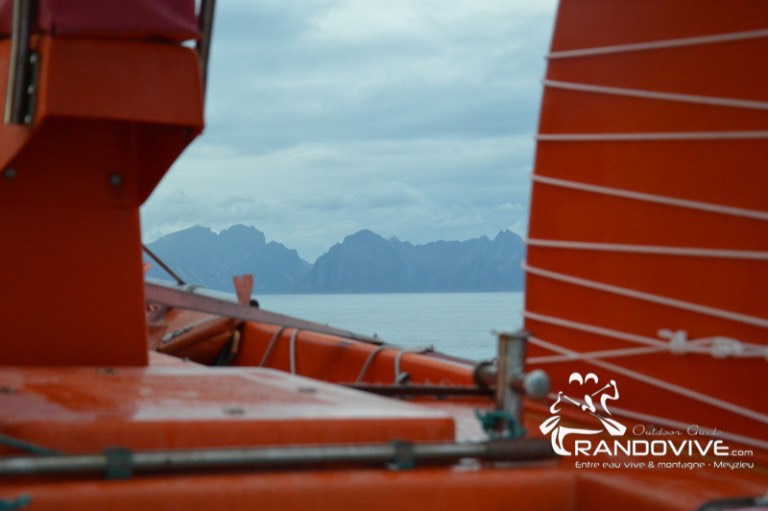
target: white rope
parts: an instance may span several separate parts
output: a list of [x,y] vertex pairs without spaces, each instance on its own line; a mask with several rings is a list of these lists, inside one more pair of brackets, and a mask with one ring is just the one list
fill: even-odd
[[[687,332],[680,330],[674,331],[667,329],[660,329],[657,334],[668,341],[662,341],[658,339],[616,330],[525,310],[521,313],[524,318],[601,336],[642,345],[642,348],[615,349],[584,353],[575,352],[579,355],[588,356],[592,358],[607,358],[633,356],[664,352],[669,352],[677,354],[695,354],[708,355],[714,358],[768,358],[768,346],[757,344],[753,344],[722,336],[714,336],[701,339],[689,340]],[[538,357],[530,359],[531,362],[542,363],[553,363],[575,360],[573,355],[559,355],[558,356]]]
[[185,334],[194,329],[198,327],[217,320],[222,318],[219,316],[211,316],[202,318],[187,325],[182,328],[166,334],[162,336],[160,341],[163,345],[167,344],[178,337]]
[[530,266],[524,263],[522,268],[528,273],[570,284],[628,297],[671,307],[738,322],[768,329],[768,319],[685,301],[623,287],[603,283]]
[[768,424],[768,415],[695,391],[690,389],[631,370],[612,363],[586,357],[579,353],[533,336],[528,340],[536,345],[563,355],[568,354],[577,355],[578,359],[590,364],[616,373],[652,386],[719,408],[764,424]]
[[682,38],[616,45],[560,51],[548,54],[546,58],[551,60],[610,54],[664,49],[727,42],[748,40],[768,37],[768,29],[750,31],[737,32]]
[[534,138],[539,141],[569,141],[574,142],[587,141],[591,142],[610,141],[667,141],[690,140],[751,140],[768,138],[768,131],[762,130],[743,130],[741,131],[713,131],[691,132],[653,132],[631,133],[540,133]]
[[366,359],[356,380],[355,383],[361,383],[374,359],[380,352],[386,349],[394,349],[394,347],[385,345],[379,346],[370,353]]
[[544,79],[543,83],[546,87],[584,92],[632,97],[707,105],[714,106],[721,106],[761,110],[768,110],[768,102],[760,101],[686,94],[654,91],[597,85],[573,82],[550,80]]
[[526,238],[526,244],[530,246],[549,248],[560,248],[578,250],[614,252],[620,252],[640,254],[671,255],[693,257],[738,259],[755,260],[768,260],[768,252],[762,251],[731,250],[721,249],[711,249],[687,247],[659,246],[606,243],[585,242],[568,240],[555,240],[531,238]]
[[399,350],[395,357],[394,363],[395,379],[395,383],[398,383],[401,375],[400,366],[401,360],[404,354],[409,353],[425,353],[434,351],[434,346],[431,345],[423,347],[403,348]]
[[659,337],[669,339],[670,352],[677,354],[690,352],[692,346],[706,347],[706,348],[714,358],[725,358],[729,357],[742,358],[764,357],[768,362],[768,346],[764,345],[747,343],[736,339],[724,336],[713,336],[692,340],[688,339],[688,333],[684,330],[659,329],[658,333]]
[[570,329],[577,330],[601,336],[608,337],[663,350],[668,349],[667,344],[661,340],[639,335],[619,331],[603,327],[596,326],[574,321],[524,310],[521,314],[524,318],[546,323]]
[[263,354],[262,358],[258,366],[259,367],[264,367],[269,357],[277,344],[278,341],[282,334],[286,329],[287,327],[283,326],[278,329],[275,332]]
[[661,204],[690,209],[760,220],[768,222],[768,212],[721,205],[666,196],[637,192],[628,190],[595,185],[534,174],[532,180],[539,183],[593,193]]
[[600,351],[586,352],[578,354],[558,355],[535,357],[526,358],[526,363],[537,364],[542,364],[568,362],[579,360],[581,356],[591,359],[600,359],[626,357],[652,354],[665,352],[669,350],[662,348],[637,348],[615,349]]

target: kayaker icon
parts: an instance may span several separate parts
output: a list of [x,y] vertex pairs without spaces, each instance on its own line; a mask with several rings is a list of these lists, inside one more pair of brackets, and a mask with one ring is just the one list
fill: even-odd
[[[610,400],[617,400],[620,396],[615,380],[611,380],[606,385],[591,393],[585,392],[582,401],[573,398],[560,391],[555,402],[551,405],[550,410],[552,416],[542,423],[539,428],[542,433],[551,435],[551,440],[553,448],[558,455],[568,456],[572,454],[563,445],[566,436],[575,433],[586,435],[598,434],[604,431],[613,436],[622,436],[626,431],[626,427],[614,419],[606,416],[611,414],[606,403]],[[598,420],[604,428],[600,429],[575,428],[558,425],[561,419],[560,415],[561,403],[570,403]],[[577,384],[582,387],[591,384],[597,386],[599,379],[595,373],[588,373],[583,377],[581,373],[573,372],[569,377],[569,385]],[[595,404],[594,399],[600,394],[599,404],[600,412]]]

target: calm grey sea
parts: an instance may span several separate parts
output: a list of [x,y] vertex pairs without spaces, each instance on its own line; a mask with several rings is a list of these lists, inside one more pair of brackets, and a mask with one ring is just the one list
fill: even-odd
[[377,335],[381,340],[406,347],[418,347],[430,345],[447,354],[475,360],[489,359],[495,356],[496,338],[492,335],[492,331],[515,330],[522,325],[523,292],[505,292],[501,293],[447,293],[385,294],[265,295],[258,297],[262,308],[341,328],[365,335]]

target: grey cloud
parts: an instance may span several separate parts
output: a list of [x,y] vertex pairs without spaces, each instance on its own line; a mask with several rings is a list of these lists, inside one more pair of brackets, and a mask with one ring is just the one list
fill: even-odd
[[174,167],[142,211],[146,239],[197,223],[217,229],[239,222],[255,225],[270,237],[291,246],[310,259],[355,230],[364,228],[417,243],[439,238],[462,240],[524,223],[540,85],[555,3],[502,0],[438,2],[434,0],[317,0],[313,1],[233,0],[219,3],[208,95],[206,132]]

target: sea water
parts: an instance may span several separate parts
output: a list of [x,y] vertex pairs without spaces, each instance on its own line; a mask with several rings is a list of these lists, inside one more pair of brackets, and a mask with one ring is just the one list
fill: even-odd
[[261,308],[370,336],[376,336],[384,342],[410,348],[432,346],[437,350],[447,354],[477,361],[494,358],[496,350],[495,331],[515,331],[522,325],[523,292],[495,292],[491,293],[424,293],[402,294],[323,294],[301,295],[263,295],[258,297]]

